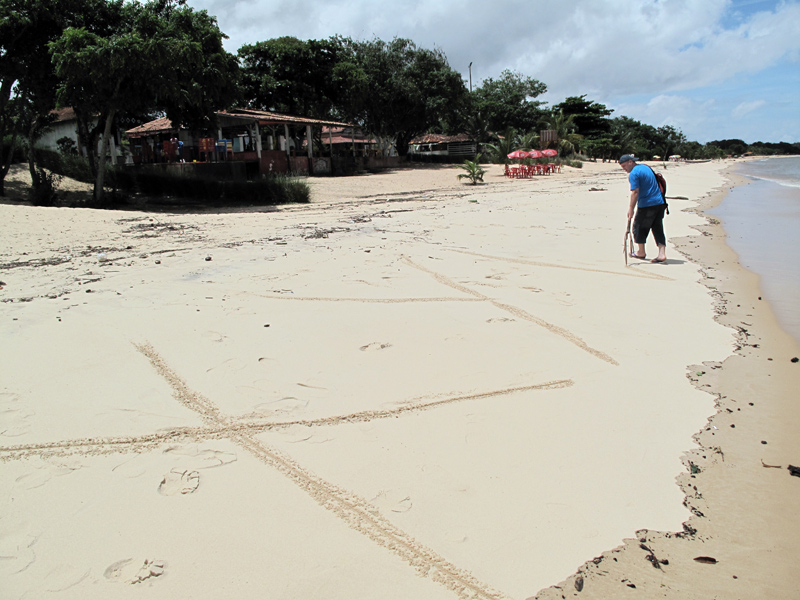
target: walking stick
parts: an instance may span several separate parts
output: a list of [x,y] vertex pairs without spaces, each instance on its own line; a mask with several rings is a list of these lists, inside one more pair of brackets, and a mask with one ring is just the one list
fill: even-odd
[[628,266],[628,252],[629,254],[628,245],[628,241],[630,238],[630,253],[634,252],[632,236],[630,231],[631,225],[631,218],[628,218],[623,246],[623,252],[625,260],[625,265]]

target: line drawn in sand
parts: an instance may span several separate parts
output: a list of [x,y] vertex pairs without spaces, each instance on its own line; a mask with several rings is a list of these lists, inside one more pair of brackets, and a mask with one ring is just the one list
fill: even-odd
[[[260,433],[284,429],[295,426],[310,427],[333,426],[345,423],[367,422],[380,419],[394,418],[405,413],[420,412],[444,405],[473,400],[479,400],[530,391],[543,391],[570,387],[575,384],[570,378],[537,384],[448,397],[434,400],[408,403],[393,409],[363,411],[314,419],[283,421],[275,421],[256,414],[230,418],[228,424],[212,425],[208,424],[200,427],[178,427],[156,433],[132,437],[128,436],[84,439],[76,439],[42,443],[0,447],[0,461],[20,459],[34,455],[45,458],[55,456],[109,454],[113,453],[138,452],[169,444],[222,439],[235,432]],[[169,448],[164,452],[173,452],[175,448]]]
[[434,277],[438,282],[489,303],[517,317],[534,323],[565,339],[585,351],[604,361],[616,366],[620,365],[616,360],[607,354],[590,346],[578,336],[560,326],[550,323],[515,306],[503,303],[463,285],[457,283],[444,275],[416,263],[406,256],[401,259],[407,264]]
[[[426,547],[398,528],[380,514],[379,510],[364,499],[315,475],[276,449],[258,440],[250,431],[230,431],[229,439],[290,479],[323,507],[335,514],[351,527],[399,556],[414,568],[419,575],[426,576],[443,585],[464,599],[475,599],[498,600],[506,596],[476,579],[472,574],[456,566]],[[173,371],[151,345],[136,345],[137,349],[148,358],[156,370],[173,389],[173,396],[177,401],[198,414],[210,425],[225,426],[230,424],[230,419],[224,416],[211,401],[190,389],[177,373]]]
[[[0,448],[0,460],[19,459],[35,455],[40,457],[77,453],[91,455],[116,452],[140,452],[145,449],[182,441],[196,442],[200,439],[228,439],[286,476],[324,508],[335,514],[349,526],[397,555],[416,570],[418,574],[443,585],[465,600],[498,600],[507,596],[477,579],[469,572],[456,566],[394,525],[384,517],[376,505],[315,475],[278,450],[258,440],[255,436],[261,432],[295,425],[326,426],[394,417],[459,402],[478,400],[526,391],[559,389],[573,386],[572,380],[558,380],[544,383],[414,402],[392,409],[367,411],[312,420],[277,423],[265,421],[240,422],[237,418],[224,415],[212,401],[189,388],[185,382],[149,344],[134,345],[170,386],[177,401],[200,416],[205,423],[205,427],[181,428],[137,437],[97,438]],[[164,562],[147,560],[138,571],[132,559],[126,559],[110,565],[105,574],[108,579],[134,584],[150,577],[159,577],[164,571]],[[197,471],[174,469],[163,478],[158,490],[160,494],[171,495],[193,493],[201,481]],[[393,512],[404,512],[410,508],[410,498],[381,498],[377,504]]]
[[631,269],[635,269],[637,265],[629,265],[627,271],[616,271],[574,266],[561,264],[551,263],[508,257],[490,255],[463,250],[461,249],[451,248],[450,250],[454,252],[486,259],[541,267],[556,268],[570,270],[575,270],[594,273],[598,273],[629,277],[674,281],[674,279],[657,273],[632,272]]

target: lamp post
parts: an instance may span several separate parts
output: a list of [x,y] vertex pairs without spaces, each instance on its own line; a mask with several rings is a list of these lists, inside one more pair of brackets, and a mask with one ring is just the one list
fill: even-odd
[[471,61],[468,66],[469,74],[470,92],[471,94],[472,92],[472,87],[471,68],[473,63]]

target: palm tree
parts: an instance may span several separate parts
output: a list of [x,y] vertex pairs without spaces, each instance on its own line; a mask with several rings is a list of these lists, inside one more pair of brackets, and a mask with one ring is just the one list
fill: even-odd
[[555,144],[561,155],[572,154],[579,150],[584,137],[575,133],[576,127],[574,123],[574,114],[565,115],[562,110],[554,111],[541,122],[542,127],[556,132],[557,140]]
[[466,171],[466,173],[462,173],[457,176],[460,179],[468,178],[474,186],[479,182],[483,182],[483,177],[486,171],[480,166],[479,162],[480,156],[478,156],[475,161],[465,160],[464,164],[458,166]]
[[516,149],[520,149],[520,137],[517,131],[513,127],[509,127],[500,134],[492,134],[496,142],[490,143],[483,144],[490,150],[489,155],[490,160],[494,163],[508,163],[507,155]]

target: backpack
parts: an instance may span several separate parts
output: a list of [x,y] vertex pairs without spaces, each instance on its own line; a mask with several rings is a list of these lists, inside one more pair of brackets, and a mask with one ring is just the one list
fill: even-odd
[[661,193],[662,198],[664,202],[666,214],[669,214],[669,210],[668,205],[666,199],[667,183],[665,177],[660,173],[656,173],[648,164],[648,168],[650,168],[656,180]]

